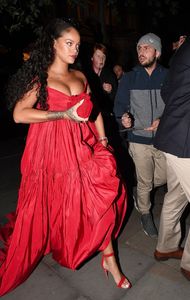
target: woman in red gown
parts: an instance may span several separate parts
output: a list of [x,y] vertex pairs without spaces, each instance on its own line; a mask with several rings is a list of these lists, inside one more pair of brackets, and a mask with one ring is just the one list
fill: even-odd
[[126,193],[122,184],[116,173],[116,165],[114,157],[107,147],[108,142],[105,134],[101,114],[99,114],[95,122],[88,121],[92,109],[86,77],[79,71],[70,69],[68,65],[73,64],[79,52],[80,36],[74,25],[61,19],[55,19],[46,27],[31,54],[30,58],[13,77],[8,88],[9,98],[14,108],[13,116],[16,123],[30,123],[26,144],[21,163],[21,172],[22,176],[17,207],[15,215],[11,215],[8,223],[1,231],[1,236],[4,240],[5,248],[1,250],[0,285],[0,296],[13,289],[24,281],[32,272],[43,256],[51,252],[54,259],[63,266],[74,269],[97,251],[103,251],[102,260],[102,266],[105,272],[111,272],[117,286],[123,288],[130,288],[130,283],[117,266],[112,245],[112,239],[117,237],[126,212]]

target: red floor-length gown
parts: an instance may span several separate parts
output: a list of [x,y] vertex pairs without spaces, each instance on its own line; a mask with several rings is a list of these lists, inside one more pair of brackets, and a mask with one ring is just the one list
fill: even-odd
[[[45,254],[52,253],[54,259],[63,266],[75,269],[96,251],[105,249],[112,237],[117,237],[126,211],[126,194],[123,186],[116,173],[116,165],[114,157],[110,151],[97,141],[95,127],[91,122],[80,123],[64,119],[39,123],[31,124],[29,130],[25,148],[21,163],[22,178],[19,193],[18,203],[15,216],[11,218],[5,228],[0,231],[5,243],[5,249],[1,250],[0,285],[0,296],[13,289],[24,281],[30,274]],[[82,105],[78,110],[78,114],[84,115],[89,113],[92,105],[88,95],[84,92],[76,96],[68,96],[63,93],[48,87],[48,102],[50,111],[65,111],[79,101],[85,99]]]

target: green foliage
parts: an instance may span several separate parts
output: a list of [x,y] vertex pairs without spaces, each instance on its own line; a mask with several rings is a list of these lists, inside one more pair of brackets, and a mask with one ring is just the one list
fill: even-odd
[[37,33],[41,24],[40,21],[40,11],[50,9],[53,5],[53,1],[51,0],[0,0],[0,11],[1,25],[4,29],[6,31],[10,34],[12,34],[18,32],[23,28],[27,26],[32,29],[35,33]]
[[[24,28],[29,28],[33,33],[37,35],[40,31],[42,27],[44,19],[48,19],[48,16],[52,16],[55,11],[56,1],[52,0],[0,0],[0,29],[6,32],[11,35],[18,33]],[[102,12],[105,8],[104,4],[105,5],[110,7],[114,15],[120,17],[120,13],[123,8],[127,8],[127,10],[137,14],[140,17],[145,14],[145,15],[149,16],[149,22],[155,24],[159,24],[163,19],[165,17],[173,15],[174,17],[180,10],[182,5],[180,0],[103,0],[101,1],[99,0],[100,9]],[[92,0],[65,0],[65,2],[68,6],[72,7],[79,6],[85,7],[89,5]],[[105,23],[102,18],[101,23]],[[64,0],[58,0],[63,2]],[[102,24],[102,28],[105,26]]]

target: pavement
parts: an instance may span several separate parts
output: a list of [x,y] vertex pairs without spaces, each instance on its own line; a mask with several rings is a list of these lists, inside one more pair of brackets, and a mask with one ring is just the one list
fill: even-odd
[[[139,214],[133,206],[130,199],[128,212],[125,223],[117,242],[117,246],[119,259],[123,272],[130,280],[132,284],[132,289],[126,290],[117,288],[111,276],[107,280],[100,266],[101,257],[101,253],[98,253],[81,267],[79,270],[75,271],[70,270],[59,265],[48,255],[44,257],[37,267],[26,281],[11,292],[2,297],[2,300],[153,300],[187,300],[190,296],[190,282],[185,279],[180,271],[180,261],[172,259],[164,262],[156,262],[153,255],[157,240],[149,237],[144,234],[141,227]],[[15,210],[20,179],[20,161],[25,141],[23,137],[12,138],[0,140],[0,222],[4,224],[5,220],[4,215]],[[157,190],[155,194],[153,213],[156,225],[159,226],[159,218],[165,192],[164,187]],[[190,216],[187,209],[183,219],[184,239],[190,225]]]

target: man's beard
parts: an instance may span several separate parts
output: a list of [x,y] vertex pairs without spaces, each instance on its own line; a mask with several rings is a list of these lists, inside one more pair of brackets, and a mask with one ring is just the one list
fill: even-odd
[[143,67],[148,68],[152,67],[155,63],[157,59],[155,56],[152,60],[149,60],[149,61],[142,64],[141,62],[141,64]]

